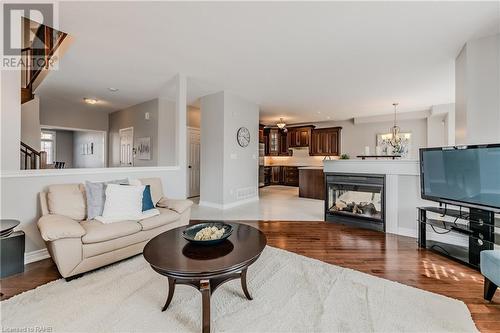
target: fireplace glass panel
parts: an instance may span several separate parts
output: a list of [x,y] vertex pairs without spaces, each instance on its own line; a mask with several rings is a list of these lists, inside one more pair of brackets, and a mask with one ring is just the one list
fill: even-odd
[[382,221],[383,219],[383,206],[382,202],[383,194],[383,190],[382,186],[374,185],[360,185],[344,184],[330,183],[328,186],[328,206],[328,213],[333,214],[345,215],[349,216],[365,218]]

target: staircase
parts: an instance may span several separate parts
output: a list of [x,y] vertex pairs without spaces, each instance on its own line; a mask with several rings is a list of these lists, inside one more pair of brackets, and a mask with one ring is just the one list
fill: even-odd
[[38,151],[26,144],[22,142],[20,147],[21,155],[21,169],[27,170],[30,169],[43,169],[47,168],[47,153],[43,151]]
[[60,57],[58,51],[65,40],[67,40],[68,35],[51,27],[32,21],[28,19],[24,19],[24,38],[29,46],[21,49],[22,65],[21,105],[33,99],[34,97],[33,93],[48,73],[53,65]]

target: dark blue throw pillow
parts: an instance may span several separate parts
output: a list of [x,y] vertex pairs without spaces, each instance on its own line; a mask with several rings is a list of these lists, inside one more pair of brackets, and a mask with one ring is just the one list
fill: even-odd
[[146,185],[143,193],[142,206],[142,211],[146,211],[155,208],[152,199],[151,194],[150,185]]

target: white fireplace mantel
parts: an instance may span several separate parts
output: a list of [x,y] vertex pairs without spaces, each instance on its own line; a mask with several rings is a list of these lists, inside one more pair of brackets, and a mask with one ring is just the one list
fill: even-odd
[[390,175],[399,175],[418,176],[420,175],[419,166],[419,160],[400,160],[376,159],[370,160],[351,159],[347,160],[324,160],[324,172],[355,173],[381,174]]
[[324,160],[324,173],[331,173],[373,174],[380,174],[385,175],[386,182],[385,186],[386,232],[406,236],[417,237],[417,216],[416,209],[418,206],[433,205],[433,204],[420,198],[420,181],[419,160],[389,160],[385,159],[371,160],[351,159],[353,160]]

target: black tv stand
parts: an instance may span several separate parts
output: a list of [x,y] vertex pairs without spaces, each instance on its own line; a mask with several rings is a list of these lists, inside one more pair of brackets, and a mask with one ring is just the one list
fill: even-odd
[[[493,249],[495,244],[500,246],[500,234],[495,233],[495,227],[500,228],[500,219],[496,218],[494,212],[471,208],[467,212],[461,209],[451,209],[445,206],[445,208],[439,207],[418,207],[418,242],[420,247],[429,249],[465,264],[479,270],[480,258],[480,252],[489,249]],[[445,238],[447,233],[468,237],[468,246],[457,245],[443,241],[430,240],[427,236],[430,232],[445,235],[441,238]]]

